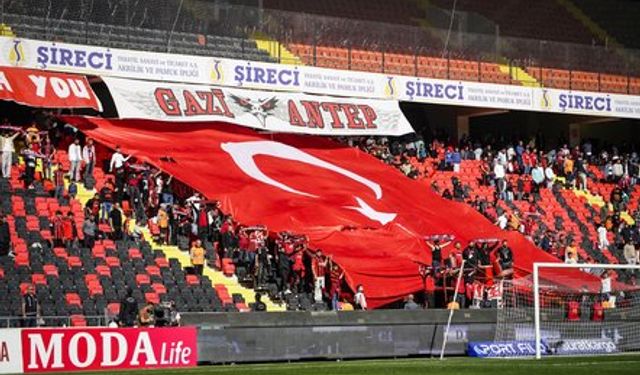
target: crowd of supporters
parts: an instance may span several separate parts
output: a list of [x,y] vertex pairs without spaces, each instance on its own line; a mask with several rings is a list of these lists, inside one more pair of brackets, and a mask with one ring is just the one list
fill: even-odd
[[[442,142],[435,137],[429,138],[416,134],[398,138],[382,137],[357,137],[339,138],[341,142],[360,149],[395,167],[409,178],[429,180],[433,191],[448,199],[467,203],[504,230],[519,231],[542,249],[569,263],[595,263],[591,257],[580,258],[576,238],[560,228],[545,228],[538,224],[540,192],[544,189],[556,192],[563,189],[575,189],[588,191],[594,182],[611,184],[612,188],[609,194],[603,197],[605,202],[593,223],[589,223],[597,228],[598,237],[595,246],[601,250],[612,248],[623,256],[626,263],[635,264],[640,262],[640,231],[637,224],[640,212],[630,212],[634,220],[632,225],[622,218],[622,213],[627,212],[632,193],[640,178],[640,156],[631,150],[620,150],[614,147],[597,150],[589,140],[574,148],[562,143],[561,147],[544,150],[539,146],[539,140],[509,142],[492,140],[481,142],[465,137],[456,142]],[[480,165],[477,175],[477,185],[490,187],[494,193],[489,197],[474,193],[471,187],[464,184],[458,176],[464,161],[474,161]],[[468,300],[479,281],[469,277],[471,270],[467,269],[459,293],[468,299],[460,304],[472,305]],[[470,243],[466,253],[477,253],[483,258],[489,241],[481,239]],[[443,172],[452,172],[450,187],[440,185],[433,177]],[[504,205],[514,201],[527,202],[527,210],[514,209],[511,213],[504,209]],[[426,295],[430,295],[435,290],[434,284],[429,278],[433,274],[425,272],[427,279]],[[480,259],[477,264],[467,263],[468,267],[483,271],[482,267],[476,268],[479,263],[488,266],[490,250],[484,260]],[[438,279],[436,262],[440,264],[440,251],[433,250],[434,267]],[[411,295],[407,297],[407,305],[412,306],[415,298]],[[464,254],[458,245],[457,253],[459,258],[464,258]],[[616,243],[610,244],[608,238],[612,233]],[[493,287],[483,283],[482,288]],[[504,266],[496,269],[501,273]],[[496,252],[493,257],[500,258]]]
[[[449,199],[466,202],[503,229],[520,231],[542,248],[562,258],[566,257],[565,249],[572,246],[572,240],[561,231],[547,231],[543,233],[532,233],[533,223],[538,213],[535,202],[540,196],[540,189],[558,190],[568,188],[587,190],[592,182],[606,182],[613,186],[609,195],[602,198],[606,199],[594,224],[599,232],[598,245],[601,249],[608,247],[607,233],[615,233],[617,248],[627,247],[626,257],[629,263],[638,263],[638,252],[629,248],[640,244],[640,232],[636,224],[630,225],[620,215],[627,210],[631,195],[640,178],[640,156],[635,152],[623,152],[615,147],[597,151],[589,140],[580,145],[572,148],[565,145],[544,151],[536,147],[536,140],[509,143],[501,142],[480,143],[465,137],[458,142],[446,144],[436,139],[426,142],[420,135],[401,138],[373,137],[347,138],[342,141],[359,148],[398,168],[403,174],[414,179],[429,179],[440,171],[459,172],[461,163],[466,159],[481,162],[478,185],[490,186],[495,193],[489,198],[474,194],[471,188],[462,184],[456,176],[452,177],[452,189],[440,187],[435,181],[431,185],[434,191]],[[500,208],[498,203],[513,200],[530,202],[528,213],[516,211],[510,215]],[[412,158],[427,167],[421,171],[410,162]],[[634,219],[640,218],[640,211],[630,213]],[[503,148],[494,146],[503,143]]]
[[[94,142],[50,115],[44,115],[37,126],[15,127],[5,121],[1,127],[2,177],[10,176],[17,149],[24,163],[23,181],[25,189],[32,189],[37,180],[53,196],[59,199],[76,197],[79,184],[97,193],[86,203],[80,237],[72,213],[56,212],[51,221],[53,245],[69,245],[82,239],[82,246],[91,249],[97,239],[107,236],[113,239],[141,239],[143,227],[148,227],[159,245],[176,246],[189,253],[193,273],[202,274],[206,266],[221,268],[224,259],[232,259],[239,280],[275,299],[289,303],[291,296],[302,296],[290,308],[367,309],[366,294],[361,285],[351,292],[345,288],[344,274],[337,263],[319,249],[311,249],[304,235],[284,232],[274,233],[264,226],[246,226],[222,211],[220,202],[207,199],[156,168],[138,161],[134,155],[125,155],[118,146],[113,150],[97,150]],[[615,185],[597,223],[599,248],[608,248],[607,233],[613,233],[629,264],[638,262],[639,231],[636,225],[628,225],[621,218],[640,175],[638,154],[612,150],[596,152],[590,142],[574,148],[564,146],[546,151],[538,150],[535,140],[494,147],[500,142],[483,144],[464,138],[457,143],[446,144],[435,139],[426,143],[420,135],[411,138],[351,137],[340,140],[363,150],[396,167],[410,179],[427,179],[443,170],[460,174],[462,161],[471,160],[481,162],[478,184],[493,188],[492,200],[475,194],[454,176],[451,190],[432,183],[432,189],[446,198],[466,202],[505,230],[520,231],[543,249],[569,262],[589,262],[591,259],[578,259],[575,240],[559,230],[532,231],[537,209],[535,203],[542,189],[576,188],[586,190],[598,178]],[[500,303],[502,279],[511,277],[514,259],[508,244],[495,239],[477,239],[465,247],[446,235],[424,239],[431,251],[432,263],[415,265],[423,281],[423,292],[419,297],[407,296],[407,308],[441,306],[452,303],[459,307],[490,307]],[[499,202],[526,201],[531,202],[529,211],[508,214],[499,206]],[[56,156],[62,150],[67,154],[70,168],[66,171]],[[99,183],[94,177],[94,171],[101,166],[108,175]],[[449,246],[454,248],[446,258],[442,250]],[[421,170],[410,160],[416,160],[425,167]],[[39,164],[43,173],[35,173]],[[0,248],[9,247],[0,240]],[[451,300],[456,291],[459,300]],[[595,175],[592,166],[601,172]]]
[[[130,239],[137,240],[142,237],[142,228],[149,228],[157,244],[175,246],[190,254],[192,272],[201,275],[206,265],[221,268],[224,259],[231,259],[236,266],[240,280],[274,298],[291,304],[290,309],[336,309],[352,307],[353,295],[347,288],[343,288],[344,274],[330,256],[325,256],[320,249],[310,249],[306,236],[287,232],[273,233],[264,226],[247,226],[234,220],[233,216],[222,211],[220,202],[206,199],[200,194],[150,165],[138,162],[134,155],[124,155],[118,146],[115,150],[97,149],[93,140],[55,120],[54,116],[47,116],[39,126],[17,127],[6,124],[0,128],[4,135],[2,139],[3,161],[7,158],[11,161],[3,164],[3,173],[10,177],[10,169],[17,160],[14,150],[19,150],[25,166],[22,178],[26,189],[31,189],[37,180],[53,197],[73,199],[77,195],[79,184],[97,193],[86,202],[80,237],[72,211],[65,214],[59,211],[51,218],[52,246],[71,246],[81,240],[83,247],[91,249],[97,239],[108,237],[114,240]],[[70,167],[67,171],[56,157],[60,150],[66,153]],[[103,166],[105,177],[100,183],[93,177],[96,166]],[[35,173],[38,165],[42,166],[42,173]],[[354,307],[366,308],[366,303]]]

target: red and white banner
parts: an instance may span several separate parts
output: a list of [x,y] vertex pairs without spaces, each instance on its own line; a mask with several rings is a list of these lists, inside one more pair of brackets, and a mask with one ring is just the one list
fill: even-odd
[[192,367],[197,365],[197,331],[195,327],[181,327],[177,328],[158,328],[140,329],[130,328],[118,329],[96,328],[53,328],[9,330],[5,336],[5,330],[0,330],[0,373],[61,372],[100,370],[120,370],[124,369]]
[[412,128],[400,109],[398,101],[382,100],[369,100],[308,95],[297,93],[247,90],[222,87],[141,81],[107,77],[103,77],[112,95],[120,118],[129,119],[147,119],[169,121],[228,121],[247,127],[275,132],[323,135],[401,135],[413,132]]
[[87,81],[86,77],[78,75],[19,68],[0,67],[0,100],[11,100],[21,104],[35,107],[56,108],[92,108],[98,111],[102,110],[100,102]]

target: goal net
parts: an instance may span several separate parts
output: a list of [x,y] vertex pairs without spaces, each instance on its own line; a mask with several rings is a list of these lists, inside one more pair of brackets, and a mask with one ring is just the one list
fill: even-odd
[[[535,263],[533,274],[527,278],[503,281],[502,303],[498,306],[496,332],[492,355],[498,357],[537,356],[574,355],[608,354],[640,351],[640,289],[634,285],[634,278],[640,275],[640,266],[624,265],[604,265],[545,263]],[[559,269],[571,269],[561,280],[557,277]],[[567,277],[574,274],[575,278]]]

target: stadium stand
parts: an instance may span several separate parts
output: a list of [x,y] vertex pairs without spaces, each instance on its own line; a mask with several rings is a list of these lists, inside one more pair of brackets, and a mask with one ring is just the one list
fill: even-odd
[[[34,189],[23,187],[19,177],[24,170],[14,169],[10,179],[0,181],[3,212],[7,214],[13,246],[13,257],[0,258],[0,316],[20,316],[20,293],[30,284],[35,284],[45,317],[62,316],[69,318],[46,320],[47,325],[97,325],[116,315],[119,303],[131,287],[138,303],[174,301],[178,310],[186,312],[251,311],[254,290],[269,295],[268,310],[278,309],[277,301],[290,310],[322,310],[328,308],[331,298],[315,302],[311,269],[316,253],[306,245],[303,234],[270,233],[266,227],[244,227],[216,208],[216,202],[186,201],[194,192],[174,181],[172,188],[182,190],[176,211],[166,206],[173,221],[184,215],[184,226],[212,227],[213,231],[168,241],[161,226],[158,202],[138,208],[134,198],[120,199],[126,218],[135,221],[125,239],[114,238],[111,225],[100,221],[98,241],[91,248],[83,242],[83,224],[91,210],[94,189],[80,188],[77,198],[66,196],[58,200],[39,178]],[[574,247],[581,262],[626,263],[621,248],[630,235],[624,228],[636,226],[640,189],[628,174],[637,175],[638,159],[631,154],[596,154],[587,158],[586,150],[555,149],[542,152],[493,143],[492,149],[504,146],[505,160],[480,146],[484,159],[475,155],[476,144],[469,140],[444,145],[436,140],[373,139],[343,140],[400,169],[408,177],[420,180],[444,196],[469,204],[495,223],[505,216],[507,229],[523,233],[537,245],[563,260],[568,259],[567,250]],[[404,47],[414,41],[438,41],[438,37],[427,32],[397,36],[405,41],[392,50],[373,46],[365,29],[350,34],[355,46],[345,46],[341,37],[345,20],[334,20],[339,27],[327,31],[317,43],[309,44],[309,30],[274,41],[285,46],[306,64],[332,68],[401,74],[447,79],[501,83],[518,83],[500,63],[467,58],[465,51],[442,57],[433,51],[411,51]],[[56,19],[54,26],[42,22],[42,16],[29,16],[10,10],[3,14],[3,33],[12,32],[21,37],[134,49],[270,61],[278,61],[247,35],[257,35],[246,30],[229,32],[224,35],[181,28],[172,33],[144,21],[135,26],[110,23],[105,20],[84,21],[65,18]],[[496,22],[508,36],[525,37],[538,30],[536,37],[558,41],[591,44],[594,35],[555,1],[541,1],[524,13],[525,2],[514,2],[507,6],[477,7],[473,1],[461,1],[462,10],[476,12]],[[635,94],[640,94],[640,78],[594,71],[536,66],[522,66],[538,82],[547,87]],[[414,24],[415,7],[390,7],[388,2],[329,2],[306,6],[294,1],[266,1],[268,7],[327,15],[350,15],[359,7],[368,9],[360,17],[366,21]],[[102,166],[95,169],[95,191],[99,192],[114,179],[137,188],[141,174],[146,184],[153,184],[156,171],[145,165],[132,164],[124,176],[109,175]],[[551,166],[555,176],[535,186],[528,171],[534,164],[524,165],[523,152]],[[204,240],[206,269],[202,275],[193,273],[189,251],[196,236]],[[291,278],[271,269],[279,249],[292,247],[285,252]],[[588,163],[588,188],[576,186],[581,172],[573,170],[575,161],[584,157]],[[71,234],[59,238],[55,221],[71,221]],[[497,163],[511,169],[501,184],[492,173]],[[66,172],[70,163],[63,150],[56,155]],[[583,0],[588,14],[598,13],[596,5]],[[618,173],[615,155],[624,165],[621,170],[637,173]],[[630,31],[614,31],[626,41]],[[438,281],[439,290],[450,288],[445,282]],[[450,2],[432,1],[443,9]],[[457,153],[461,163],[451,162],[453,153]],[[459,164],[460,173],[452,171],[453,164]],[[98,196],[98,207],[103,205],[104,197]],[[204,214],[204,225],[198,224]]]
[[[110,225],[102,222],[99,227],[103,237],[90,249],[83,244],[82,226],[85,219],[85,211],[80,200],[67,197],[58,200],[45,190],[40,182],[36,182],[33,189],[25,189],[20,178],[24,168],[14,168],[10,179],[0,179],[0,188],[2,196],[2,210],[9,225],[13,247],[13,257],[0,257],[0,316],[21,316],[21,294],[29,284],[35,284],[46,326],[74,325],[105,325],[117,315],[119,303],[125,296],[127,288],[133,289],[133,295],[141,307],[144,302],[156,303],[173,301],[179,311],[187,312],[222,311],[248,311],[250,307],[240,293],[230,293],[226,285],[213,283],[208,275],[195,275],[185,271],[178,259],[166,257],[162,249],[153,249],[153,243],[131,233],[127,239],[112,239]],[[55,226],[57,212],[64,215],[73,214],[67,219],[73,227],[72,232],[63,236],[64,243],[58,243]],[[55,156],[67,170],[69,165],[65,151],[59,150]],[[105,176],[98,167],[95,174],[103,184]],[[16,319],[9,322],[10,326],[19,326],[20,322]]]
[[[423,179],[437,192],[450,199],[465,202],[480,211],[491,221],[497,221],[503,214],[507,220],[505,229],[519,231],[527,236],[539,246],[563,260],[569,259],[566,251],[569,246],[577,248],[579,262],[619,263],[623,264],[628,261],[623,257],[622,248],[633,236],[637,236],[636,224],[639,188],[628,176],[636,176],[638,169],[638,160],[636,156],[593,152],[594,157],[587,159],[585,150],[591,150],[591,145],[571,150],[564,148],[539,154],[538,162],[551,168],[553,179],[545,178],[538,188],[529,173],[525,173],[525,163],[530,170],[534,165],[529,162],[532,148],[508,146],[504,148],[488,147],[463,139],[458,147],[446,146],[436,140],[426,142],[420,138],[407,140],[366,138],[359,141],[351,139],[345,141],[366,151],[397,167],[410,178]],[[575,188],[579,173],[570,162],[570,170],[566,170],[567,160],[579,160],[584,163],[588,189]],[[506,159],[507,180],[502,189],[497,182],[492,182],[494,166]],[[461,159],[459,172],[454,172],[452,158],[455,152]],[[606,244],[602,244],[598,232],[600,225],[606,229]]]

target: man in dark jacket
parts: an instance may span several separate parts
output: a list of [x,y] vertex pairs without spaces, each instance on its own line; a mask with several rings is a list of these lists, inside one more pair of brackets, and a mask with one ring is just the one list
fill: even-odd
[[136,300],[133,296],[132,289],[128,288],[127,291],[127,296],[120,302],[119,322],[122,327],[132,327],[136,324],[138,311],[138,304]]

